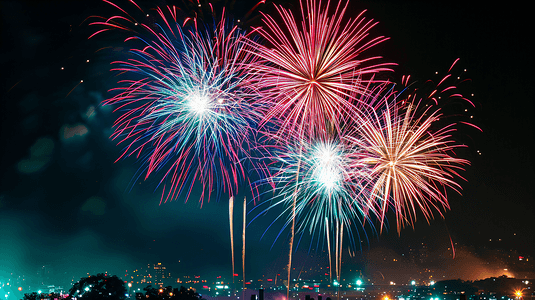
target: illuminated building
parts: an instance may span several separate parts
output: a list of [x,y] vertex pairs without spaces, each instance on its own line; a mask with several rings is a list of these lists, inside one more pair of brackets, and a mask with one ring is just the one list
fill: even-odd
[[171,274],[167,272],[166,268],[162,263],[158,263],[153,265],[153,282],[155,285],[159,285],[161,287],[166,283],[171,276]]

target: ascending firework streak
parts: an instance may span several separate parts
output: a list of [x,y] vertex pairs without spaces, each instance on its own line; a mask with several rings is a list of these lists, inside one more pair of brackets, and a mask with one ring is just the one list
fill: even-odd
[[[337,4],[333,14],[329,14],[330,0],[323,6],[321,1],[308,0],[300,2],[302,19],[300,23],[290,11],[275,5],[282,22],[278,21],[268,15],[263,14],[264,27],[254,29],[270,46],[250,42],[256,49],[255,54],[267,63],[254,65],[258,71],[264,97],[258,99],[268,110],[261,123],[278,122],[277,135],[283,136],[293,131],[298,133],[298,140],[303,139],[306,131],[308,136],[319,136],[327,134],[329,126],[340,131],[340,120],[354,111],[352,95],[365,91],[365,84],[371,82],[371,74],[389,70],[390,64],[373,63],[380,57],[361,58],[362,52],[387,39],[383,37],[368,39],[368,32],[375,24],[371,20],[367,21],[360,15],[344,24],[341,23],[348,5],[342,6],[341,1]],[[290,250],[288,270],[288,283],[290,283],[291,255],[293,247],[295,222],[292,221],[292,234],[290,238]],[[292,212],[293,219],[297,199],[294,197]],[[289,284],[286,296],[289,297]]]
[[[243,288],[245,291],[245,251],[246,217],[247,210],[246,209],[246,197],[244,197],[243,208],[243,218],[242,241],[242,260],[243,282]],[[234,221],[233,216],[233,211],[234,203],[232,196],[229,200],[229,212],[230,228],[231,242],[232,264],[232,270],[233,284],[234,282],[235,273],[234,262],[234,249],[233,226]]]
[[249,65],[257,62],[258,58],[252,55],[251,47],[244,42],[245,33],[236,27],[227,28],[223,14],[221,21],[213,26],[204,26],[195,19],[189,26],[179,24],[175,7],[157,8],[162,23],[149,23],[137,22],[131,15],[113,17],[91,24],[105,27],[100,32],[111,29],[122,29],[128,32],[127,43],[131,48],[132,59],[116,62],[119,66],[114,70],[130,75],[130,79],[121,80],[119,87],[112,89],[117,94],[103,103],[116,106],[120,114],[114,125],[115,131],[112,137],[126,146],[120,158],[134,155],[144,164],[139,174],[145,173],[145,179],[153,173],[159,172],[163,175],[160,182],[163,186],[161,202],[175,199],[181,195],[188,199],[195,182],[200,182],[203,188],[200,198],[201,206],[205,197],[209,200],[212,191],[227,192],[232,196],[237,193],[239,184],[246,181],[247,173],[243,164],[249,161],[249,150],[262,111],[250,103],[258,95],[250,81],[253,75]]
[[[340,288],[341,280],[340,282],[341,274],[342,255],[343,235],[343,223],[336,223],[336,244],[335,248],[336,252],[335,251],[336,260],[335,258],[336,265],[336,269],[337,283],[339,284],[336,284],[337,288],[337,299],[340,299]],[[328,260],[331,260],[330,256]]]
[[244,300],[245,298],[245,282],[246,284],[245,277],[245,243],[246,223],[246,197],[244,197],[243,208],[243,223],[242,242],[242,260],[243,280],[243,294],[242,296]]
[[[328,282],[332,282],[332,260],[331,249],[330,240],[330,236],[329,234],[326,234],[327,239],[327,243],[329,260],[329,269],[330,281]],[[326,231],[328,233],[329,233],[328,219],[326,218],[325,217]]]
[[229,202],[229,214],[230,232],[231,246],[232,266],[232,274],[233,284],[234,282],[235,267],[234,250],[234,246],[233,227],[233,206],[234,200],[233,202],[233,197],[230,197]]
[[[342,255],[343,235],[343,223],[336,223],[337,227],[336,234],[336,253],[335,251],[336,257],[335,261],[336,263],[336,270],[337,280],[340,284],[341,270]],[[330,282],[332,282],[332,260],[330,240],[330,235],[326,233],[329,261],[329,268]],[[326,219],[326,232],[329,233],[329,227]],[[340,242],[338,244],[338,238],[340,238]],[[339,293],[339,288],[338,291]]]

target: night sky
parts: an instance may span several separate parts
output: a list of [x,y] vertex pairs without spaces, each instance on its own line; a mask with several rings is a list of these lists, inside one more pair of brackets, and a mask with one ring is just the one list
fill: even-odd
[[[126,269],[139,267],[149,263],[162,262],[178,273],[230,275],[230,248],[228,222],[228,198],[213,199],[201,208],[194,194],[186,205],[182,199],[159,205],[161,190],[155,190],[158,177],[134,181],[138,165],[133,158],[114,163],[121,151],[109,137],[114,116],[110,108],[99,106],[118,79],[108,65],[123,54],[122,41],[110,34],[87,41],[93,30],[85,19],[92,15],[110,16],[113,12],[107,4],[100,1],[4,1],[0,2],[2,46],[0,58],[2,74],[0,85],[1,104],[0,247],[0,277],[12,272],[34,274],[40,265],[52,265],[56,274],[67,273],[74,276],[105,271],[120,275]],[[511,2],[479,6],[459,2],[437,5],[419,1],[362,1],[352,0],[349,15],[368,9],[365,16],[380,21],[371,34],[388,36],[392,38],[371,52],[399,65],[392,76],[398,80],[406,73],[418,82],[438,78],[434,71],[445,72],[456,58],[460,58],[459,67],[467,69],[466,75],[473,80],[466,91],[474,94],[473,123],[482,128],[482,133],[467,127],[459,133],[471,148],[461,154],[473,163],[462,174],[468,181],[462,182],[463,196],[449,192],[451,211],[427,224],[421,217],[414,228],[406,228],[398,235],[394,227],[380,235],[369,232],[368,240],[356,254],[363,269],[366,256],[372,261],[374,250],[392,251],[398,255],[409,245],[423,241],[432,245],[438,253],[449,244],[448,231],[454,242],[478,251],[485,249],[517,249],[521,254],[534,256],[535,238],[533,144],[533,48],[528,46],[532,32],[526,7]],[[270,230],[264,238],[259,239],[274,215],[268,215],[250,224],[247,230],[247,272],[253,276],[282,271],[286,261],[287,237],[286,232],[273,244],[277,230]],[[232,3],[226,7],[234,19],[240,19],[255,3],[247,1]],[[185,1],[140,1],[145,9],[168,3],[185,8]],[[298,251],[296,267],[304,264],[308,245],[305,237]],[[256,25],[260,18],[256,10],[245,24]],[[274,12],[270,1],[259,10]],[[241,218],[236,217],[236,232],[240,231]],[[321,258],[321,252],[311,251]]]

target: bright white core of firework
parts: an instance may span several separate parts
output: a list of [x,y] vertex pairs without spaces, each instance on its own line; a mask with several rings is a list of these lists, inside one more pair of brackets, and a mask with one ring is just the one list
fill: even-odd
[[189,99],[189,105],[191,110],[196,113],[200,115],[204,114],[209,108],[210,103],[210,99],[208,96],[198,93],[194,93],[188,97]]
[[314,171],[316,180],[325,188],[330,191],[338,186],[342,178],[341,169],[340,165],[341,161],[340,155],[335,146],[326,144],[319,144],[315,152],[315,161],[316,167]]

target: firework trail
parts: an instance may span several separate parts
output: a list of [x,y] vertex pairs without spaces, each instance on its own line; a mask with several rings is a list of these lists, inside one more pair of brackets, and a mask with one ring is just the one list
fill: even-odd
[[339,259],[339,251],[338,253],[339,245],[339,236],[340,238],[339,231],[340,233],[339,223],[336,223],[336,227],[335,234],[336,234],[335,239],[335,254],[336,278],[339,283],[339,267],[338,263]]
[[452,240],[451,235],[450,236],[448,231],[448,233],[449,237],[451,246],[452,248],[452,259],[455,259],[455,249],[454,244]]
[[336,264],[337,280],[340,284],[341,270],[342,253],[343,235],[343,223],[337,223],[336,230],[336,241],[337,245],[336,250],[337,251],[336,256]]
[[243,294],[242,296],[244,300],[245,298],[245,282],[246,284],[245,277],[245,247],[246,221],[246,216],[247,212],[246,207],[246,199],[244,196],[243,209],[243,223],[242,242],[242,260],[243,280]]
[[83,80],[80,80],[69,92],[65,97],[66,99],[82,82],[83,84]]
[[415,94],[408,93],[408,97],[403,97],[392,89],[383,89],[384,93],[377,93],[374,97],[381,97],[385,107],[379,111],[372,111],[367,114],[356,114],[356,131],[347,138],[357,150],[351,157],[364,176],[359,180],[367,192],[367,203],[364,208],[375,207],[374,213],[379,215],[382,229],[387,211],[391,207],[395,212],[398,231],[407,224],[413,224],[416,219],[417,210],[421,211],[428,222],[433,215],[432,208],[442,214],[441,210],[449,208],[446,191],[446,186],[460,193],[461,187],[454,179],[462,178],[458,173],[469,161],[455,157],[455,150],[464,146],[455,142],[451,135],[456,131],[455,122],[445,124],[440,120],[444,117],[439,107],[432,105],[424,106]]
[[[337,263],[338,264],[338,268],[337,272],[338,282],[341,283],[341,275],[342,269],[341,271],[342,265],[342,256],[343,238],[343,234],[344,230],[343,227],[343,223],[340,223],[339,227],[340,231],[339,232],[340,238],[339,251],[339,255]],[[340,299],[340,285],[338,285],[338,292],[337,290],[338,299]]]
[[[326,234],[327,239],[327,243],[329,260],[329,271],[330,281],[328,282],[332,282],[332,259],[331,250],[330,239],[330,235],[328,234]],[[327,218],[325,224],[326,228],[326,232],[330,232],[329,229],[328,221]]]
[[233,225],[233,203],[234,205],[233,197],[230,197],[229,202],[229,221],[231,245],[232,266],[232,274],[233,284],[234,282],[235,267],[234,250],[234,244]]
[[[286,299],[289,299],[290,283],[292,265],[293,253],[293,248],[295,236],[296,211],[297,192],[294,192],[292,204],[292,211],[291,218],[292,222],[291,229],[291,233],[289,245],[289,258],[287,268],[287,276],[288,280],[287,289],[287,294]],[[298,170],[297,174],[298,172],[299,174],[299,168]]]
[[153,172],[163,174],[160,182],[163,186],[161,202],[183,196],[188,200],[195,182],[200,182],[203,188],[200,197],[201,206],[205,198],[210,199],[212,191],[227,192],[232,196],[236,194],[239,184],[246,181],[247,175],[245,164],[250,161],[248,152],[255,138],[255,128],[261,117],[261,110],[250,103],[258,96],[251,81],[253,74],[249,65],[259,60],[251,54],[250,46],[244,42],[245,33],[236,27],[227,27],[223,11],[220,22],[212,26],[202,26],[195,18],[190,26],[182,26],[177,20],[176,8],[157,9],[161,22],[147,24],[138,22],[129,15],[117,16],[91,24],[105,27],[98,33],[111,29],[125,30],[129,35],[126,40],[133,58],[115,63],[119,66],[114,70],[130,77],[119,82],[120,86],[111,90],[117,94],[103,104],[115,106],[119,116],[114,124],[115,130],[112,138],[125,145],[123,153],[119,159],[129,156],[136,156],[143,165],[139,172],[146,180]]

